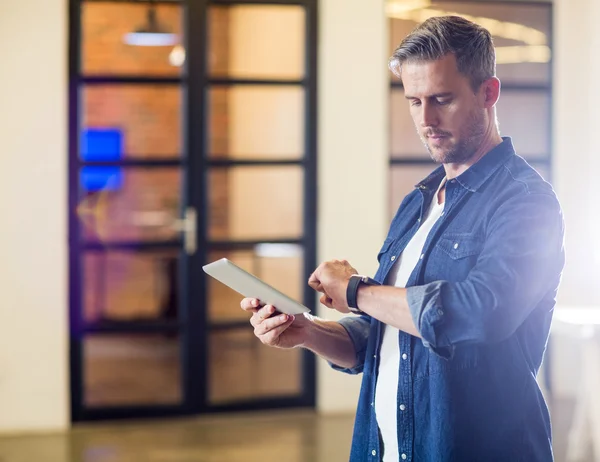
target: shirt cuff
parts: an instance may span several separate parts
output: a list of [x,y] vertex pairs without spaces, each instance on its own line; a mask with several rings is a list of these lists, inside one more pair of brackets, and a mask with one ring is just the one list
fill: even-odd
[[353,343],[356,354],[357,364],[352,368],[344,368],[328,361],[329,365],[335,370],[354,375],[358,374],[363,372],[370,325],[370,317],[366,315],[359,316],[350,316],[342,318],[337,322],[344,327]]
[[407,299],[412,318],[420,334],[424,346],[428,348],[434,353],[439,356],[446,359],[452,359],[454,352],[454,347],[444,332],[443,327],[444,321],[447,316],[442,304],[441,290],[444,283],[443,281],[437,281],[424,285],[411,287],[407,288]]

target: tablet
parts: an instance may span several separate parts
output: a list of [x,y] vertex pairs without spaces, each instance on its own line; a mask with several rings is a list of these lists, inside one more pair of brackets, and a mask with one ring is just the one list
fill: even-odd
[[226,258],[221,259],[203,266],[203,270],[209,275],[231,288],[245,297],[258,299],[263,304],[273,305],[279,312],[292,315],[298,314],[311,311],[308,308],[274,288],[258,278],[239,267]]

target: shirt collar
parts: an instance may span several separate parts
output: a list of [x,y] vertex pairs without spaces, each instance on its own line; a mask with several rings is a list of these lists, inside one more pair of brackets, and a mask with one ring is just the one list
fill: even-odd
[[[515,151],[510,137],[502,137],[503,141],[492,149],[477,162],[456,178],[457,182],[466,189],[472,192],[477,191],[488,179],[493,173],[511,157],[515,155]],[[445,171],[442,164],[428,176],[414,187],[421,189],[434,189],[438,187],[445,176]]]

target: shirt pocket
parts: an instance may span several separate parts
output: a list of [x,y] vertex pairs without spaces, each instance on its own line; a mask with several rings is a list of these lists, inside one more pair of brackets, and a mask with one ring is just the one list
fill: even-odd
[[453,260],[459,260],[479,255],[483,249],[484,243],[483,237],[477,235],[465,233],[453,233],[443,235],[438,242],[437,247]]
[[484,245],[484,238],[478,234],[460,233],[443,234],[437,243],[427,266],[425,276],[425,282],[430,282],[436,280],[444,280],[452,282],[456,282],[464,280],[475,265],[479,256],[483,249]]

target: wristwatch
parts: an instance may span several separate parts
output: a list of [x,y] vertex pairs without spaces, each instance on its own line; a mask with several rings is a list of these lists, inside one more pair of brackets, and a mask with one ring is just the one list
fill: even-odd
[[350,311],[355,314],[363,314],[363,311],[360,310],[357,305],[357,300],[358,290],[361,284],[370,285],[381,285],[380,283],[373,279],[367,276],[355,274],[351,276],[347,287],[346,294],[347,304]]

